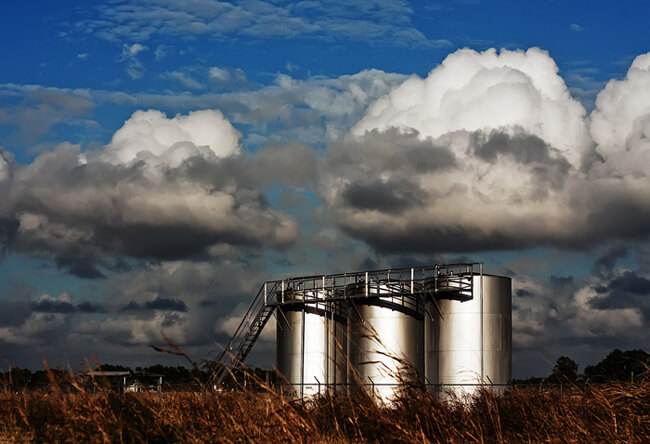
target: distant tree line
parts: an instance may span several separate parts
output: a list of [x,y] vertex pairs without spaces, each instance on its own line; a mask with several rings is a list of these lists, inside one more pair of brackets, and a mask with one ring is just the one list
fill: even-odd
[[[642,350],[623,351],[615,349],[596,365],[586,367],[583,373],[579,373],[579,365],[569,357],[561,356],[557,359],[551,374],[545,377],[535,377],[519,380],[513,380],[514,384],[582,385],[592,383],[605,383],[614,381],[625,382],[639,382],[650,381],[650,355]],[[203,369],[195,368],[190,369],[182,366],[167,366],[158,364],[146,367],[138,367],[134,369],[121,365],[103,364],[93,371],[109,372],[127,372],[132,375],[158,375],[163,377],[163,391],[198,391],[211,386],[212,369],[207,364]],[[0,389],[16,391],[31,390],[46,390],[56,384],[65,391],[75,391],[70,381],[72,375],[70,370],[54,369],[36,371],[15,367],[6,372],[0,373]],[[259,381],[275,382],[275,375],[269,370],[256,368],[252,370]],[[240,375],[234,375],[241,385],[245,379]],[[100,376],[97,382],[101,384]],[[77,376],[83,372],[73,374]]]
[[[166,366],[158,364],[147,367],[137,367],[133,369],[122,365],[102,364],[93,370],[98,385],[104,384],[106,378],[102,377],[102,372],[109,375],[119,372],[126,372],[130,375],[155,375],[163,377],[163,389],[167,391],[193,391],[200,390],[202,385],[210,379],[210,372],[196,369],[191,369],[181,366]],[[73,372],[69,370],[55,369],[43,370],[33,372],[28,369],[14,367],[8,371],[0,374],[0,388],[16,391],[31,390],[47,390],[55,384],[65,391],[74,391],[71,382],[71,377],[78,377],[88,373],[87,371]]]
[[641,349],[624,351],[615,349],[596,365],[585,367],[584,372],[579,374],[579,365],[572,359],[566,356],[560,356],[557,360],[550,375],[546,377],[536,377],[514,381],[515,384],[569,384],[582,385],[591,383],[624,382],[645,382],[650,381],[650,355]]
[[[112,387],[122,378],[122,374],[128,373],[127,379],[143,377],[162,377],[162,391],[200,391],[214,386],[213,374],[215,369],[212,361],[201,368],[187,368],[183,366],[168,366],[157,364],[146,367],[139,366],[134,369],[122,365],[108,364],[102,364],[91,370],[87,369],[76,372],[57,368],[46,370],[31,371],[27,369],[15,367],[6,372],[0,372],[0,390],[22,391],[47,390],[56,384],[60,389],[66,392],[73,392],[77,390],[70,380],[74,378],[78,381],[88,382],[88,374],[92,373],[93,383],[99,386]],[[275,383],[277,379],[273,371],[257,368],[248,369],[254,375],[252,379],[263,382]],[[235,385],[247,385],[251,380],[251,376],[239,370],[233,374],[227,374],[228,386],[234,385],[232,379],[236,378]]]

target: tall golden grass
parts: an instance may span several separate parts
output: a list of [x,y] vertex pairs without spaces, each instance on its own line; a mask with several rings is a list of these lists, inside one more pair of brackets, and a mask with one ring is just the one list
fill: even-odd
[[326,395],[303,403],[288,399],[261,384],[247,390],[217,393],[206,391],[199,393],[91,393],[70,378],[78,393],[65,393],[54,381],[49,391],[17,393],[7,390],[0,393],[0,442],[101,442],[108,443],[131,442],[295,442],[497,442],[501,443],[546,442],[621,442],[650,443],[650,383],[634,384],[614,383],[580,389],[542,391],[531,387],[514,387],[503,396],[483,390],[472,401],[443,402],[416,388],[405,392],[390,406],[376,404],[363,389],[355,390],[349,395]]

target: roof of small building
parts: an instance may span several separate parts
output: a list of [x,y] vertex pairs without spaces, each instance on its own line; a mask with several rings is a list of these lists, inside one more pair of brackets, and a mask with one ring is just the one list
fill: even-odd
[[87,372],[82,372],[81,375],[102,377],[111,377],[126,376],[130,376],[131,374],[130,372],[126,371],[85,371]]

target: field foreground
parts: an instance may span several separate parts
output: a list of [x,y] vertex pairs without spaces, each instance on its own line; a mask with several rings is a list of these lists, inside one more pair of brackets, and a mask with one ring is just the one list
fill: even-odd
[[300,441],[305,442],[606,442],[650,442],[650,384],[616,384],[587,387],[583,390],[541,391],[537,388],[514,387],[507,395],[500,397],[486,391],[470,403],[442,403],[419,390],[406,394],[392,407],[378,407],[365,393],[359,392],[352,396],[325,397],[303,404],[289,401],[270,391],[218,393],[148,393],[126,394],[107,393],[93,394],[83,392],[67,394],[56,388],[46,392],[22,393],[0,392],[0,442],[270,442]]

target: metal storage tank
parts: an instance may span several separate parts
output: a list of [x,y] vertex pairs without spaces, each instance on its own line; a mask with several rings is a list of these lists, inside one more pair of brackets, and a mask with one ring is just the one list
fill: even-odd
[[[401,385],[406,382],[418,382],[424,373],[423,332],[424,307],[419,298],[396,294],[395,289],[390,285],[401,285],[401,283],[368,284],[360,283],[349,286],[346,291],[349,296],[354,298],[350,308],[350,340],[349,347],[351,364],[357,374],[360,383],[367,386],[378,398],[389,402],[394,399]],[[350,383],[355,383],[354,376],[350,374]],[[370,296],[366,298],[358,296]]]
[[503,391],[512,381],[512,314],[511,279],[507,277],[488,275],[473,275],[472,299],[461,302],[457,300],[436,298],[437,308],[431,303],[429,309],[433,319],[426,318],[425,344],[426,354],[425,363],[427,380],[438,390],[461,397],[475,393],[478,389],[477,383],[492,385],[496,390]]
[[346,347],[347,319],[341,315],[340,304],[309,303],[310,295],[305,293],[303,302],[302,295],[295,294],[296,304],[287,304],[278,308],[277,319],[277,334],[276,359],[278,371],[285,377],[290,385],[290,391],[301,398],[325,393],[329,386],[340,390],[346,388],[347,378],[347,360]]

